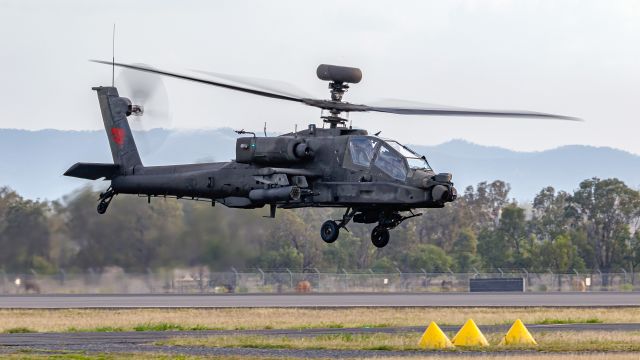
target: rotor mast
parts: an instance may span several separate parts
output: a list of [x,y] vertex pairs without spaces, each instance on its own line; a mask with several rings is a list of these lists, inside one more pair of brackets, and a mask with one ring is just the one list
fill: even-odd
[[332,106],[327,106],[322,110],[329,110],[329,115],[325,116],[321,116],[324,122],[330,124],[330,128],[336,128],[339,124],[344,126],[349,119],[339,116],[343,112],[348,112],[341,108],[340,104],[349,104],[342,101],[343,95],[348,91],[349,87],[348,83],[357,83],[361,81],[362,77],[362,73],[360,69],[356,68],[322,64],[317,67],[317,75],[320,80],[330,81],[328,87],[330,91],[331,99],[328,103]]

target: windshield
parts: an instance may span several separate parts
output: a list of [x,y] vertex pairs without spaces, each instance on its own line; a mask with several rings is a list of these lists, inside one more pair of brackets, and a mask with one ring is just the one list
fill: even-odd
[[378,140],[374,138],[362,136],[352,136],[349,142],[349,148],[353,163],[365,167],[369,167],[373,156],[376,145],[378,144]]
[[399,152],[402,156],[406,158],[408,164],[411,169],[421,169],[432,170],[425,157],[418,154],[414,151],[403,145],[395,141],[385,141],[394,149]]
[[379,149],[377,155],[375,162],[375,165],[380,169],[392,177],[404,181],[406,178],[407,170],[403,160],[397,153],[393,151],[386,145],[382,144]]

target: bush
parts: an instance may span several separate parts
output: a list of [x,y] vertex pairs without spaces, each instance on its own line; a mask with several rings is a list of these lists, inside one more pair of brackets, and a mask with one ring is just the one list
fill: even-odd
[[620,291],[629,292],[633,291],[634,290],[634,286],[631,284],[622,284],[619,289]]

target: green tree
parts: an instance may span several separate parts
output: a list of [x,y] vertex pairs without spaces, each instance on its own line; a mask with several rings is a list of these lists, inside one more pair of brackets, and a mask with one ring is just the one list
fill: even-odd
[[507,206],[502,209],[498,231],[513,248],[516,259],[517,260],[523,256],[523,243],[527,237],[525,230],[526,226],[524,210],[513,203],[511,205]]
[[52,268],[49,261],[49,246],[50,235],[47,216],[48,210],[48,204],[30,200],[26,200],[7,188],[1,188],[0,193],[0,267],[4,267],[6,271],[25,271],[31,269],[38,271],[50,272]]
[[478,265],[477,252],[477,237],[471,229],[467,228],[461,231],[454,243],[452,255],[456,271],[461,272],[468,272]]
[[629,250],[627,254],[626,260],[628,261],[630,265],[632,270],[637,270],[640,263],[640,231],[636,230],[635,235],[631,238],[629,246]]
[[493,269],[509,267],[513,262],[513,253],[506,238],[497,230],[485,229],[478,234],[478,252],[485,269]]
[[302,269],[303,261],[303,255],[291,246],[287,246],[276,250],[269,250],[260,256],[259,263],[260,267],[265,269],[272,270],[295,269],[293,270]]
[[570,195],[562,191],[556,193],[554,188],[550,186],[541,190],[535,197],[533,201],[531,227],[531,231],[539,240],[551,240],[569,231],[570,227],[570,209],[569,202]]
[[396,263],[388,257],[382,256],[372,262],[371,270],[378,273],[396,273],[398,268]]
[[406,255],[405,270],[414,270],[423,269],[427,272],[445,272],[450,270],[453,264],[453,260],[448,256],[442,248],[431,244],[420,244],[412,251]]
[[75,257],[75,265],[83,269],[91,268],[100,270],[106,266],[119,266],[131,271],[141,271],[161,265],[170,265],[175,262],[171,249],[177,244],[183,229],[181,203],[174,200],[156,199],[149,204],[135,197],[127,196],[119,197],[111,204],[108,215],[99,215],[94,210],[97,195],[88,188],[68,199],[64,210],[70,237],[78,245],[78,251]]
[[555,272],[564,273],[571,273],[574,269],[578,271],[583,271],[585,267],[584,261],[579,257],[577,248],[572,242],[570,237],[565,235],[560,235],[552,240],[545,240],[541,245],[539,251],[539,263],[541,267],[553,269]]
[[[597,177],[581,182],[579,188],[573,194],[571,201],[576,221],[585,229],[588,239],[595,251],[595,261],[599,269],[604,273],[611,271],[614,264],[614,260],[623,258],[625,236],[629,234],[628,227],[630,223],[637,220],[640,215],[640,197],[639,192],[629,188],[621,181],[617,179],[609,179],[601,180]],[[605,275],[603,279],[603,285],[608,285],[608,279]]]
[[201,202],[184,202],[182,206],[183,211],[182,215],[184,224],[180,240],[173,243],[173,256],[179,264],[190,266],[206,265],[212,270],[227,270],[231,267],[242,268],[255,265],[252,261],[264,250],[263,245],[268,239],[267,235],[272,219],[266,219],[262,217],[264,213],[258,210],[230,209],[220,206],[213,207],[209,204]]

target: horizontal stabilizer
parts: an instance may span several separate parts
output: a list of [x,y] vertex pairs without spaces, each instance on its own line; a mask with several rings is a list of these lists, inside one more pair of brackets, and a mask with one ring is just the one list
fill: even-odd
[[120,166],[116,164],[94,163],[76,163],[63,174],[66,176],[81,178],[85,179],[96,180],[101,178],[105,178],[107,180],[111,180],[120,173]]

